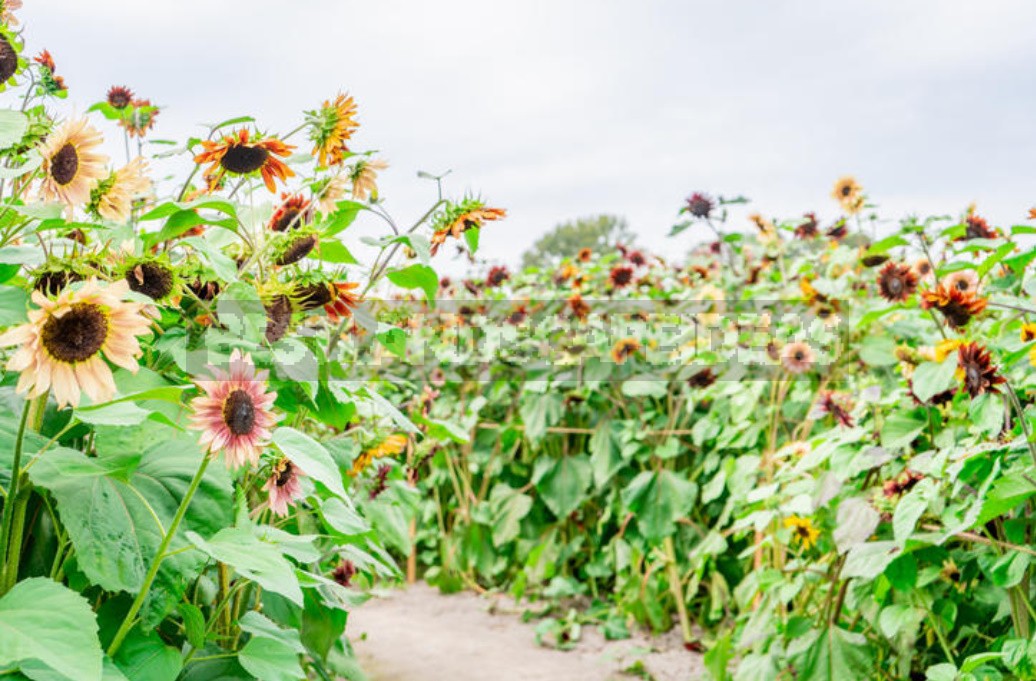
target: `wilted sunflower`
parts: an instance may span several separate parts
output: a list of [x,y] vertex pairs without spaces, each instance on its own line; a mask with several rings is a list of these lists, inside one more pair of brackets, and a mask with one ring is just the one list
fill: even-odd
[[72,265],[58,264],[44,267],[32,273],[33,289],[47,296],[56,296],[71,283],[81,281],[85,278],[74,269]]
[[811,239],[816,238],[819,234],[819,226],[815,213],[805,213],[805,221],[796,226],[794,233],[797,239]]
[[801,341],[797,341],[788,344],[783,348],[780,354],[781,363],[788,372],[792,374],[801,374],[810,370],[815,362],[815,353],[809,344]]
[[346,143],[359,126],[354,117],[357,112],[357,107],[352,97],[346,94],[338,94],[333,101],[327,100],[319,110],[307,112],[306,121],[309,125],[309,136],[315,145],[312,152],[316,157],[321,168],[342,163],[349,152]]
[[972,398],[987,392],[998,392],[997,386],[1006,382],[1005,378],[997,373],[996,367],[992,366],[990,352],[978,343],[972,342],[958,347],[958,368],[960,377],[964,383],[964,387]]
[[171,266],[162,260],[149,258],[130,263],[125,270],[124,277],[130,289],[136,292],[149,297],[157,302],[167,299],[178,289],[179,278]]
[[632,338],[625,338],[616,342],[610,351],[610,355],[613,361],[617,364],[623,364],[629,358],[642,348],[640,342]]
[[846,176],[839,179],[836,183],[832,192],[832,196],[838,201],[844,211],[850,214],[854,214],[863,208],[864,199],[861,187],[854,177],[850,176]]
[[196,381],[203,393],[192,401],[191,427],[202,431],[200,443],[212,456],[224,451],[227,468],[237,468],[246,464],[257,466],[262,448],[270,441],[272,428],[277,420],[271,409],[276,396],[276,392],[267,392],[267,371],[256,371],[250,356],[235,349],[231,354],[229,372],[210,366],[211,378]]
[[292,229],[302,227],[312,219],[312,211],[311,202],[299,194],[281,193],[282,201],[273,214],[268,224],[269,229],[273,231],[282,232]]
[[128,87],[122,86],[112,86],[108,91],[106,97],[108,104],[113,108],[117,110],[123,110],[132,104],[134,98],[134,94]]
[[274,265],[285,266],[299,262],[313,251],[319,240],[317,233],[310,228],[302,233],[293,231],[289,234],[283,235],[278,235],[277,241],[271,247]]
[[829,415],[840,425],[850,429],[855,423],[851,413],[853,406],[851,398],[847,394],[826,390],[819,394],[813,410],[809,415],[810,419],[816,420]]
[[698,192],[694,192],[687,200],[684,210],[697,218],[708,218],[715,206],[714,202],[708,195]]
[[946,276],[943,281],[948,288],[953,288],[968,294],[977,295],[979,287],[979,279],[977,273],[973,270],[959,270]]
[[107,173],[105,168],[107,157],[94,151],[104,142],[100,132],[91,126],[86,118],[67,121],[49,135],[40,147],[44,177],[40,189],[41,199],[60,201],[70,207],[87,203],[90,199],[92,190]]
[[58,95],[64,98],[67,86],[61,76],[56,75],[56,67],[52,56],[48,50],[44,50],[32,60],[41,66],[39,87],[45,93],[51,95]]
[[365,201],[369,199],[377,200],[378,195],[377,178],[377,173],[388,168],[388,163],[382,160],[372,159],[363,159],[357,162],[350,173],[350,178],[352,182],[352,198],[358,201]]
[[343,173],[323,181],[314,187],[314,195],[317,209],[321,212],[327,214],[334,212],[337,208],[338,202],[345,198],[348,192],[348,179]]
[[890,302],[901,302],[907,300],[917,289],[917,277],[910,266],[893,262],[889,262],[880,270],[877,281],[880,295]]
[[807,550],[815,546],[820,534],[819,530],[815,528],[810,518],[793,515],[784,520],[784,527],[792,529],[792,538],[794,542],[800,545]]
[[124,128],[130,137],[143,138],[155,125],[155,121],[160,112],[159,108],[146,99],[135,99],[130,102],[132,109],[128,116],[124,115],[119,121],[119,125]]
[[194,161],[199,164],[210,164],[205,173],[217,179],[228,173],[235,175],[247,175],[259,171],[267,189],[272,192],[276,191],[275,178],[284,181],[295,174],[286,164],[276,157],[287,157],[295,147],[287,144],[275,138],[252,137],[248,129],[242,128],[218,141],[202,141],[203,152],[195,156]]
[[265,337],[268,343],[275,343],[286,335],[290,327],[294,310],[291,299],[288,295],[283,294],[274,296],[264,303],[264,307],[267,318],[267,324],[265,330]]
[[965,233],[961,240],[984,239],[997,239],[999,235],[995,229],[991,228],[985,219],[972,213],[966,216],[965,223]]
[[711,367],[706,367],[690,376],[688,380],[688,385],[694,389],[703,389],[708,387],[715,383],[717,378]]
[[15,47],[15,39],[4,31],[0,31],[0,90],[12,79],[22,65],[17,49]]
[[289,507],[302,497],[302,488],[298,477],[303,473],[287,458],[283,458],[274,464],[270,475],[262,489],[268,493],[268,505],[274,516],[281,517],[287,516]]
[[88,209],[99,216],[118,223],[125,223],[130,217],[134,199],[144,194],[149,190],[151,183],[147,176],[147,161],[142,157],[137,157],[120,169],[113,172],[92,191]]
[[933,308],[941,312],[950,326],[955,329],[960,329],[967,325],[971,318],[983,312],[987,305],[987,300],[949,286],[942,282],[933,289],[925,290],[922,295],[922,308],[927,310]]
[[137,337],[148,332],[151,321],[143,314],[143,304],[121,300],[128,291],[125,281],[103,285],[91,279],[77,290],[65,289],[53,301],[38,291],[33,291],[32,300],[39,308],[28,312],[29,321],[0,336],[0,346],[20,345],[5,367],[9,370],[22,372],[17,387],[18,392],[30,391],[30,397],[37,397],[51,390],[60,409],[66,405],[78,406],[83,391],[96,403],[112,400],[116,392],[112,372],[105,359],[134,373],[138,370],[137,359],[142,353]]
[[435,254],[448,237],[460,238],[463,233],[470,229],[482,227],[485,222],[503,219],[506,215],[505,209],[486,207],[482,201],[472,198],[468,198],[457,204],[449,204],[437,217],[431,241],[431,254]]

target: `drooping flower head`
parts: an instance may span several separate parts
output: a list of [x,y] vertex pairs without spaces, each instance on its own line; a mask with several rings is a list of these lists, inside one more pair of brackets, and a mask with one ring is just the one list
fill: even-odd
[[145,257],[141,259],[135,259],[127,264],[124,271],[124,277],[130,289],[148,297],[157,302],[163,301],[170,297],[179,290],[179,278],[176,272],[164,258]]
[[689,377],[688,384],[692,389],[703,389],[708,387],[715,383],[718,378],[711,367],[706,367],[696,372]]
[[128,115],[124,115],[119,121],[119,125],[124,128],[129,136],[135,138],[143,138],[155,125],[156,119],[160,112],[160,108],[152,103],[147,99],[135,99],[130,102],[130,108]]
[[803,222],[796,226],[794,233],[797,239],[813,239],[819,235],[819,224],[815,213],[806,213]]
[[343,587],[350,587],[352,578],[356,575],[357,570],[353,562],[348,560],[342,560],[332,572],[332,579],[338,584]]
[[307,112],[306,121],[309,126],[309,135],[315,146],[312,152],[317,158],[319,166],[324,167],[341,164],[350,152],[347,143],[359,126],[355,119],[357,107],[352,97],[346,94],[338,94],[334,100],[327,100],[319,110]]
[[301,227],[308,223],[312,218],[312,209],[311,202],[300,194],[281,193],[282,201],[273,214],[268,225],[270,230],[281,232]]
[[879,272],[878,281],[879,294],[885,299],[891,302],[901,302],[906,300],[917,290],[917,276],[909,265],[888,262]]
[[344,173],[323,181],[314,187],[314,195],[317,209],[324,214],[328,214],[333,212],[338,208],[337,203],[346,197],[348,190],[348,178]]
[[506,210],[488,207],[481,200],[469,197],[458,203],[450,203],[437,215],[434,225],[434,232],[431,238],[431,254],[435,254],[448,237],[460,238],[463,233],[470,229],[482,227],[485,222],[498,220],[506,217]]
[[832,196],[838,201],[843,210],[850,214],[855,214],[861,210],[864,204],[863,189],[853,176],[844,176],[837,181],[832,192]]
[[843,427],[850,428],[855,424],[851,412],[853,407],[851,398],[847,394],[826,390],[819,394],[813,409],[809,416],[810,419],[816,420],[829,415]]
[[352,310],[359,304],[361,297],[356,291],[359,286],[359,282],[337,282],[329,285],[330,301],[323,306],[329,319],[336,322],[352,315]]
[[983,218],[973,213],[969,213],[965,219],[965,231],[964,236],[959,240],[988,239],[993,239],[998,238],[999,234],[995,229],[990,227],[987,221]]
[[44,177],[40,187],[41,198],[50,201],[59,201],[70,207],[87,203],[91,197],[91,192],[98,182],[107,175],[106,169],[107,157],[95,151],[103,142],[101,133],[91,126],[86,118],[67,121],[49,135],[39,149],[43,160],[42,168]]
[[257,372],[250,356],[236,349],[231,353],[229,371],[209,366],[210,378],[196,381],[202,393],[192,401],[191,427],[202,431],[200,443],[213,456],[223,451],[227,467],[234,469],[247,464],[253,466],[258,464],[262,448],[270,441],[272,428],[277,419],[271,409],[277,393],[267,391],[267,370]]
[[20,52],[23,46],[16,34],[0,26],[0,92],[24,66],[25,62],[20,56]]
[[374,159],[363,159],[357,162],[350,173],[350,177],[352,184],[352,198],[358,201],[365,201],[369,199],[378,200],[377,173],[390,167],[388,163],[382,160]]
[[107,91],[106,99],[109,105],[116,110],[123,110],[130,106],[134,99],[134,94],[128,87],[122,86],[113,86]]
[[580,294],[576,293],[567,299],[566,303],[572,314],[576,319],[585,320],[591,311],[589,304],[585,302]]
[[1006,382],[1005,378],[998,373],[996,368],[992,365],[990,352],[979,343],[973,342],[958,347],[958,369],[965,388],[972,398],[987,392],[998,392],[997,386]]
[[954,287],[947,286],[945,282],[941,282],[935,288],[922,292],[922,308],[927,310],[933,308],[942,313],[949,325],[954,329],[958,330],[966,326],[971,319],[985,310],[987,305],[987,300]]
[[228,173],[237,176],[248,175],[255,172],[259,172],[267,189],[272,192],[276,191],[275,178],[284,181],[295,174],[286,164],[277,157],[287,157],[295,147],[274,138],[253,137],[247,128],[242,128],[217,141],[207,140],[202,142],[203,152],[195,156],[194,161],[199,164],[210,164],[205,173],[215,178],[210,184],[210,188],[217,179]]
[[23,0],[2,0],[0,3],[0,22],[8,26],[15,26],[19,25],[19,21],[13,12],[22,8],[23,4]]
[[268,504],[271,511],[277,517],[287,517],[289,507],[302,497],[302,489],[299,477],[303,472],[287,458],[283,458],[274,464],[270,475],[263,487],[268,494]]
[[125,223],[130,217],[134,199],[147,193],[152,185],[147,175],[147,161],[142,157],[137,157],[120,169],[113,172],[93,189],[88,207],[90,211],[103,218],[119,223]]
[[40,77],[39,88],[44,94],[53,95],[57,95],[64,97],[66,93],[67,86],[61,76],[56,75],[56,68],[54,60],[48,50],[43,50],[40,54],[34,57],[33,61],[40,65]]
[[21,372],[17,388],[18,392],[29,391],[30,397],[37,397],[51,389],[59,407],[67,405],[77,406],[84,391],[96,404],[112,399],[116,392],[112,371],[104,359],[135,373],[138,367],[136,360],[142,353],[137,337],[148,332],[150,323],[141,303],[122,301],[129,288],[122,280],[105,286],[92,278],[76,290],[66,288],[53,300],[38,291],[33,291],[32,300],[38,307],[28,313],[29,322],[0,335],[0,346],[20,345],[7,364],[8,370]]

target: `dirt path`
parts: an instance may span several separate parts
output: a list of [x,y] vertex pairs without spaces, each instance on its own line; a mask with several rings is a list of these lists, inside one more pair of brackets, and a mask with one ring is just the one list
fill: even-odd
[[[696,681],[704,678],[700,656],[685,651],[676,632],[652,639],[641,637],[620,641],[606,641],[594,628],[584,627],[581,643],[572,651],[563,652],[537,646],[532,625],[520,622],[512,600],[500,596],[496,602],[468,593],[445,596],[429,586],[420,584],[368,602],[350,614],[349,635],[370,681],[629,681],[652,678],[656,681]],[[622,673],[640,660],[650,676]]]

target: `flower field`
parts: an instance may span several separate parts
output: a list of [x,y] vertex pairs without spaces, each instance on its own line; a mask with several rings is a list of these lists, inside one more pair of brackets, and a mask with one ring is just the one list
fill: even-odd
[[[753,211],[747,200],[696,192],[675,207],[668,254],[602,241],[521,271],[477,261],[479,245],[507,227],[507,210],[428,175],[426,209],[404,220],[395,218],[377,186],[389,164],[362,148],[362,109],[349,94],[336,94],[300,113],[295,128],[275,133],[251,115],[215,123],[185,141],[156,137],[162,109],[127,86],[115,86],[70,116],[61,105],[69,90],[54,55],[25,53],[15,0],[0,2],[0,523],[0,678],[50,680],[364,679],[349,641],[349,617],[376,589],[422,580],[443,591],[505,592],[526,605],[537,643],[562,650],[576,648],[587,625],[614,639],[675,630],[717,681],[799,681],[1036,679],[1036,436],[1036,283],[1033,272],[1036,208],[1012,225],[993,225],[973,206],[954,214],[890,221],[855,178],[838,179],[829,198],[841,217],[824,222],[811,213],[775,218]],[[471,257],[468,276],[445,276],[442,264],[452,252]],[[379,236],[354,236],[358,218],[378,226]]]

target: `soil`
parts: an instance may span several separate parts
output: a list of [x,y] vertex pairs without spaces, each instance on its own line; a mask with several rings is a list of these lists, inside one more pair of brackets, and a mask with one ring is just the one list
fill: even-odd
[[572,651],[560,651],[537,645],[533,624],[523,623],[514,600],[500,595],[479,596],[471,593],[445,595],[422,583],[401,591],[391,591],[370,601],[351,612],[348,631],[362,666],[371,681],[647,681],[693,681],[705,678],[700,655],[685,650],[677,630],[654,638],[639,633],[626,640],[608,641],[593,627],[583,627],[581,640]]

